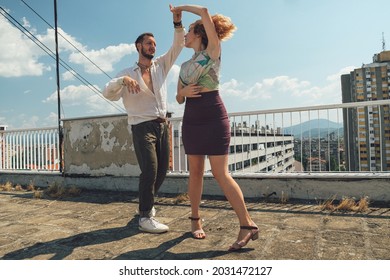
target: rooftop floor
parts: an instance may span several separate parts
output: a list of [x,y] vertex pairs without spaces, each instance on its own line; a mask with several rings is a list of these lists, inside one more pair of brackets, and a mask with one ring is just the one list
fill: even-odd
[[390,260],[390,209],[386,206],[370,207],[366,213],[320,211],[319,204],[302,202],[280,203],[248,201],[247,205],[253,219],[260,228],[260,236],[258,240],[249,242],[247,246],[239,252],[227,252],[228,247],[234,242],[239,230],[236,215],[224,199],[211,198],[203,200],[202,211],[203,223],[207,238],[203,240],[194,240],[189,233],[190,225],[188,218],[190,214],[189,202],[179,197],[159,196],[157,200],[157,219],[169,225],[170,232],[162,234],[141,233],[138,229],[138,219],[136,215],[137,199],[133,193],[85,191],[78,196],[58,199],[46,197],[36,200],[31,192],[0,192],[0,259],[9,260],[37,259],[42,260],[56,259],[85,260],[125,259],[178,260],[263,260]]

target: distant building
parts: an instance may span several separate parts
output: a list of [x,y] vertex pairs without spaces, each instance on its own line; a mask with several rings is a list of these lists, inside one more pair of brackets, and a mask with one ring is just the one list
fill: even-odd
[[295,171],[294,161],[294,139],[293,135],[277,134],[253,134],[232,135],[229,157],[229,171],[258,172],[274,172],[278,173],[283,172],[291,172]]
[[327,171],[327,163],[325,160],[318,158],[314,157],[310,157],[309,159],[308,157],[308,164],[310,167],[310,169],[312,172]]
[[[282,134],[280,128],[274,130],[266,127],[261,127],[257,124],[248,128],[245,123],[242,125],[232,126],[231,131],[231,136],[228,166],[230,172],[240,171],[241,172],[291,172],[295,171],[294,158],[294,135]],[[174,140],[172,144],[173,148],[173,156],[176,166],[170,166],[177,170],[187,170],[188,168],[185,158],[184,148],[178,130],[174,130]],[[210,163],[206,160],[205,165],[205,172],[211,171]]]
[[[302,163],[302,171],[314,172],[319,171],[341,171],[345,169],[344,162],[345,161],[344,154],[343,143],[343,139],[339,138],[336,133],[332,132],[326,137],[309,139],[302,139],[296,138],[294,141],[294,154],[296,160]],[[316,159],[317,161],[313,166],[312,159]],[[315,167],[316,163],[319,167],[321,164],[321,168]]]
[[[368,106],[364,108],[352,109],[344,109],[343,115],[345,127],[350,129],[344,129],[345,144],[345,153],[347,169],[354,171],[390,171],[390,105],[383,106]],[[389,99],[390,75],[390,51],[384,51],[373,56],[373,62],[368,64],[363,64],[361,68],[356,69],[349,74],[341,75],[342,95],[342,99],[343,103],[368,101],[375,100],[384,100]]]

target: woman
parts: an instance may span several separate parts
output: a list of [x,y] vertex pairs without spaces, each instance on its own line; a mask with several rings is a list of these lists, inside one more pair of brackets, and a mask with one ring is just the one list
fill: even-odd
[[199,210],[203,187],[203,178],[205,155],[209,157],[212,173],[229,201],[238,217],[240,224],[240,229],[237,240],[229,249],[230,251],[239,250],[247,244],[250,239],[254,240],[258,238],[258,227],[251,219],[246,207],[241,189],[228,172],[228,154],[230,139],[230,126],[225,107],[219,95],[219,71],[221,59],[221,41],[231,37],[236,28],[227,16],[219,15],[210,16],[207,8],[193,5],[184,5],[173,8],[179,12],[189,12],[197,15],[202,18],[191,25],[185,37],[185,47],[194,49],[195,53],[190,60],[182,64],[180,74],[176,99],[179,104],[186,102],[183,120],[183,142],[186,154],[188,155],[189,173],[188,193],[190,198],[192,215],[191,220],[192,234],[195,239],[203,239],[206,235],[202,228]]

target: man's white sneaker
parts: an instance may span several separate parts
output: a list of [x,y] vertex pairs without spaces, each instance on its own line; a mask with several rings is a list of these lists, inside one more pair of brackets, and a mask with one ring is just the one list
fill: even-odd
[[163,233],[168,231],[169,229],[169,227],[155,220],[157,219],[144,217],[139,219],[139,230],[146,232],[153,233]]

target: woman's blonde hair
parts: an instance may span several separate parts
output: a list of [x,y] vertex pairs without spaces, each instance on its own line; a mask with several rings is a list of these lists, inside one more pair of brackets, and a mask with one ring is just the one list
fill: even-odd
[[[226,16],[220,14],[216,14],[212,16],[212,18],[218,38],[222,41],[230,39],[233,35],[234,32],[237,28],[232,22],[230,18]],[[197,20],[192,26],[193,30],[194,28],[194,33],[200,35],[202,38],[202,43],[206,48],[208,44],[208,40],[207,35],[202,22],[201,20]]]

